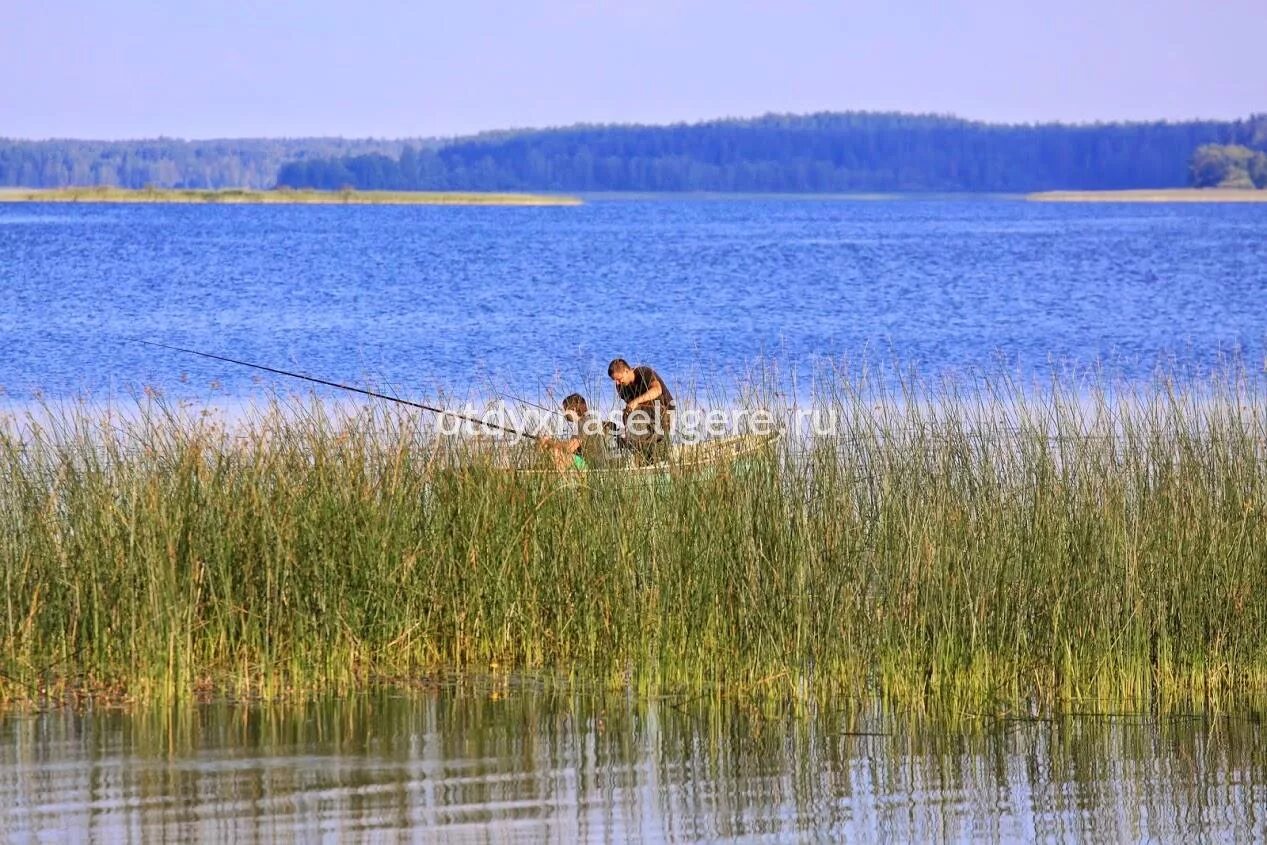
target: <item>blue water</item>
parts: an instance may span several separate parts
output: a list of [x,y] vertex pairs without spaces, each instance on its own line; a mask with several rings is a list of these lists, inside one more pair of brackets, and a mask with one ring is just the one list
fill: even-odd
[[613,355],[653,364],[674,384],[708,391],[725,388],[761,361],[779,360],[782,372],[838,360],[899,361],[929,373],[997,368],[1037,372],[1104,365],[1128,377],[1144,377],[1160,363],[1198,372],[1234,356],[1261,363],[1267,331],[1267,205],[1050,205],[1001,200],[855,201],[808,199],[595,199],[578,208],[456,208],[409,206],[0,205],[0,384],[11,395],[119,394],[146,384],[180,395],[204,396],[214,382],[225,395],[260,390],[252,372],[122,342],[138,336],[414,394],[508,390],[533,396],[600,382]]

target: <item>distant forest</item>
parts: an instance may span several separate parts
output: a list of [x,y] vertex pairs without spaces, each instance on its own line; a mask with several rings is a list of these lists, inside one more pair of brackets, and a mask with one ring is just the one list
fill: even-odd
[[829,113],[665,126],[610,125],[498,133],[461,140],[433,149],[404,148],[399,156],[358,154],[291,162],[279,170],[277,185],[290,187],[425,190],[691,191],[816,192],[871,191],[1031,191],[1051,189],[1115,189],[1180,187],[1191,183],[1194,151],[1203,145],[1236,145],[1267,150],[1267,114],[1239,121],[1010,125],[989,124],[942,116],[877,113]]
[[[32,141],[0,138],[0,186],[43,188],[104,185],[128,188],[159,187],[194,188],[271,188],[276,182],[279,169],[283,163],[310,157],[326,158],[372,154],[398,157],[409,141],[347,140],[337,138],[184,140],[163,138],[139,141],[106,141],[60,140]],[[413,141],[410,148],[424,147],[433,142]]]
[[0,185],[43,188],[102,185],[125,187],[458,190],[843,192],[848,191],[1018,191],[1181,187],[1190,184],[1258,184],[1260,153],[1267,153],[1267,114],[1236,121],[1005,125],[969,121],[947,116],[888,113],[827,113],[803,116],[778,115],[662,126],[586,125],[554,129],[497,132],[443,142],[432,140],[259,139],[118,141],[0,140]]

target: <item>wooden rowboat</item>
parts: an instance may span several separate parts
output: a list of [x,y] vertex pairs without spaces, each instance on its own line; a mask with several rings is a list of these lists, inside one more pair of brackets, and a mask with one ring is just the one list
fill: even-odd
[[535,468],[515,469],[516,474],[529,475],[564,475],[597,479],[644,478],[649,479],[669,477],[719,470],[734,466],[755,457],[772,448],[781,435],[777,432],[762,434],[740,434],[692,442],[670,444],[667,459],[649,464],[639,464],[631,453],[621,451],[602,467],[585,469],[552,469]]

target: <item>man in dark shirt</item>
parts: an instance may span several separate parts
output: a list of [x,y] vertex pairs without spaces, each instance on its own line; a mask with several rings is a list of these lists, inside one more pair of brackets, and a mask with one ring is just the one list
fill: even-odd
[[608,372],[614,383],[618,397],[625,403],[624,416],[624,439],[630,445],[646,451],[656,444],[666,444],[671,430],[675,408],[673,396],[665,383],[651,367],[644,365],[632,367],[622,358],[615,358],[609,365]]

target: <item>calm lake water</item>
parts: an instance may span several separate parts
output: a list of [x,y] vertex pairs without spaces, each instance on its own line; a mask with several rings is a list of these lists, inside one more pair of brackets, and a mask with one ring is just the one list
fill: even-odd
[[1112,371],[1140,377],[1161,361],[1199,371],[1235,354],[1260,362],[1267,336],[1267,205],[1065,205],[983,200],[848,201],[836,199],[594,199],[580,208],[456,208],[392,206],[0,205],[0,383],[12,396],[120,393],[143,383],[199,399],[218,381],[222,394],[244,395],[259,389],[250,372],[123,342],[138,336],[418,395],[447,391],[464,396],[502,389],[537,397],[600,382],[613,355],[654,363],[681,392],[723,390],[757,362],[778,359],[784,371],[843,358],[906,362],[926,373],[1009,367],[1037,371],[1107,362]]
[[1223,841],[1261,837],[1267,824],[1267,749],[1260,724],[1238,719],[1077,716],[1057,720],[973,721],[950,728],[816,711],[786,717],[691,703],[566,694],[522,684],[507,686],[469,684],[426,692],[378,693],[335,703],[275,708],[217,705],[140,714],[58,712],[0,717],[0,826],[8,838],[261,841],[397,837],[439,841],[877,840],[1015,839],[1129,841],[1163,838]]

